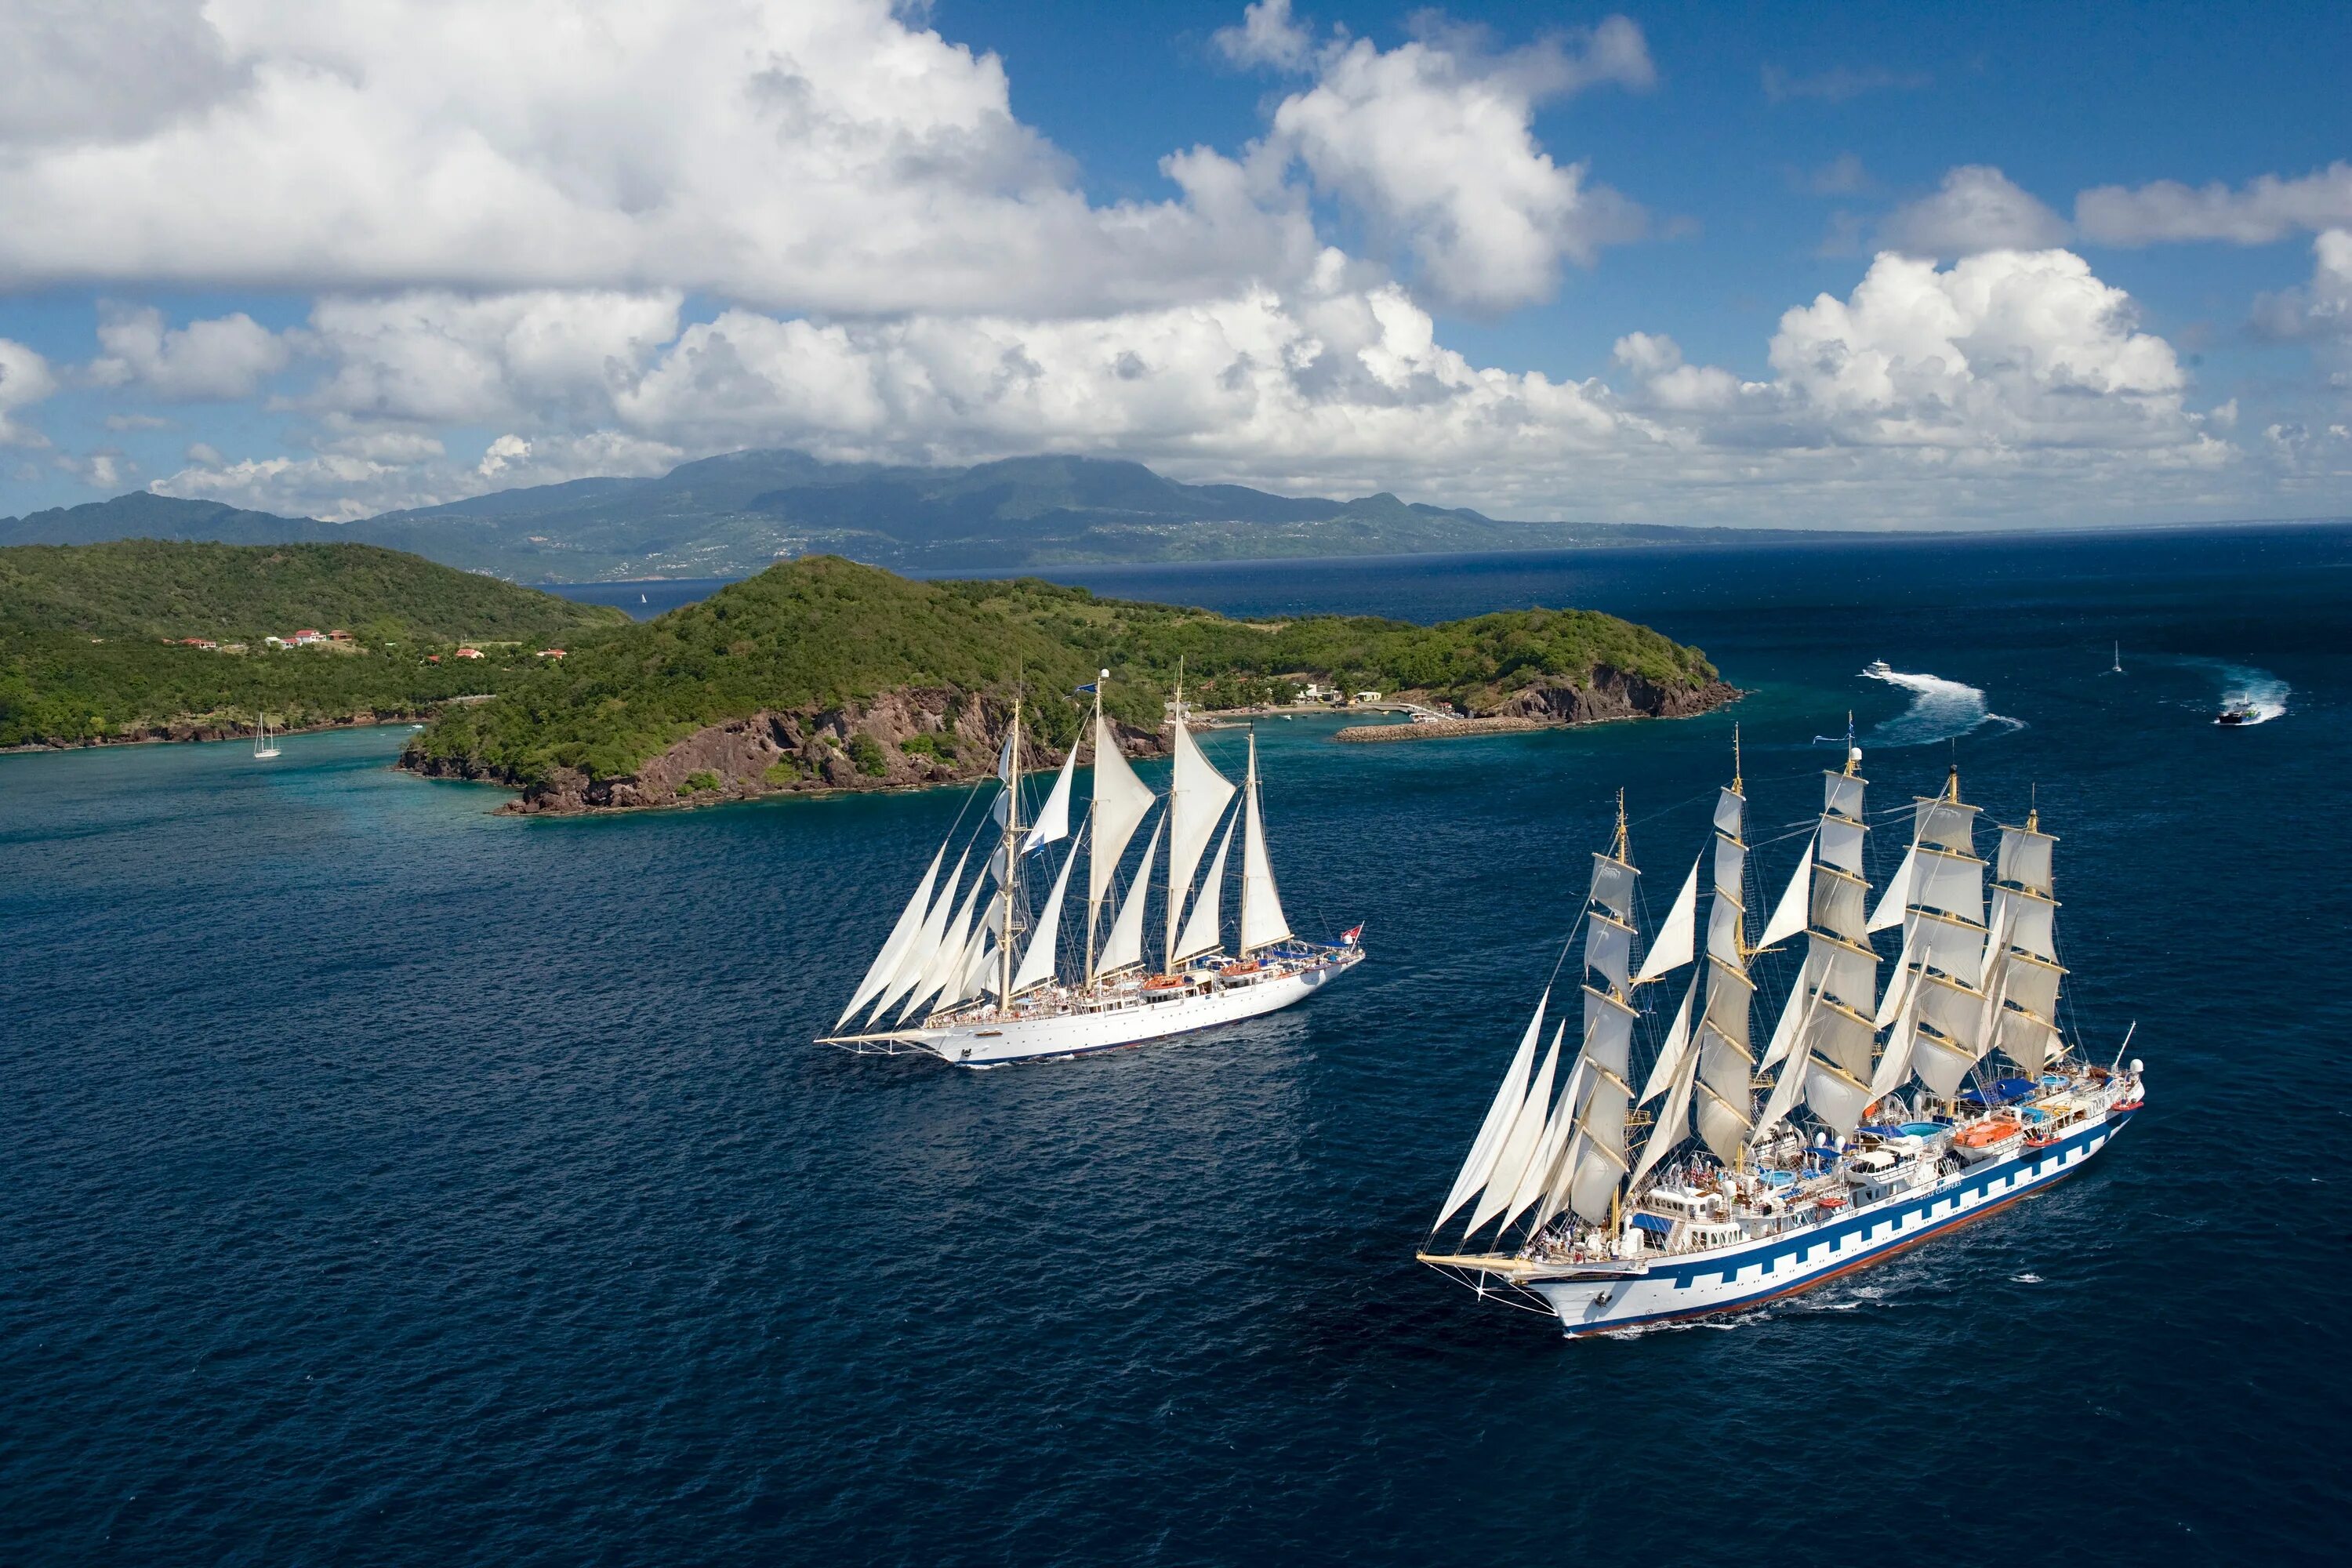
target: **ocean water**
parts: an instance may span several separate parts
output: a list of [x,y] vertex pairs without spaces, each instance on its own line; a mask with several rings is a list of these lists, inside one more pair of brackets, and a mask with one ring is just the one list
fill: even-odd
[[[392,773],[398,731],[292,736],[274,765],[233,744],[0,757],[0,910],[9,951],[0,1071],[0,1563],[1489,1563],[1521,1556],[1742,1563],[1991,1552],[2029,1562],[2335,1560],[2344,1535],[2348,1009],[2336,982],[2347,916],[2352,530],[1069,573],[1100,589],[1270,616],[1323,608],[1436,618],[1538,601],[1618,609],[1705,647],[1749,698],[1702,720],[1391,747],[1336,746],[1324,721],[1264,726],[1268,815],[1287,904],[1305,930],[1365,922],[1371,962],[1302,1007],[1225,1032],[1095,1058],[977,1073],[814,1047],[963,800],[957,791],[562,823],[493,816],[498,793]],[[1655,911],[1696,851],[1738,724],[1760,873],[1784,879],[1852,710],[1878,809],[1937,787],[1956,755],[1968,798],[2060,833],[2061,923],[2079,1027],[2110,1055],[2136,1020],[2151,1104],[2083,1176],[1932,1247],[1737,1320],[1579,1343],[1411,1262],[1553,960],[1622,787]],[[2278,711],[2257,727],[2217,729],[2220,702],[2251,694]]]

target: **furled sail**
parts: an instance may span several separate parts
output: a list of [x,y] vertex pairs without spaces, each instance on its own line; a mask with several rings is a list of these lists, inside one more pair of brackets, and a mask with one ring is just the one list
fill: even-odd
[[947,844],[943,841],[920,882],[836,1023],[836,1030],[893,979],[902,956],[927,918]]
[[1172,961],[1179,963],[1197,955],[1214,951],[1221,946],[1221,889],[1234,828],[1229,819],[1180,939]]
[[1653,982],[1692,960],[1695,955],[1696,908],[1700,861],[1696,860],[1649,949],[1635,978],[1637,983]]
[[1457,1178],[1431,1229],[1435,1232],[1470,1198],[1485,1187],[1492,1174],[1503,1140],[1525,1099],[1549,996],[1548,988],[1538,1005]]
[[1287,939],[1292,933],[1280,902],[1267,849],[1260,806],[1260,788],[1255,765],[1255,732],[1251,736],[1244,808],[1244,858],[1239,929],[1239,953],[1245,958],[1252,951]]
[[1166,915],[1170,967],[1176,962],[1180,917],[1187,900],[1199,862],[1234,792],[1234,786],[1209,763],[1192,734],[1180,706],[1173,727],[1173,763],[1169,801],[1169,858]]
[[1075,848],[1065,858],[1046,900],[1038,916],[1034,932],[1013,979],[1010,995],[1017,995],[1031,986],[1053,980],[1055,974],[1055,950],[1062,908],[1071,871],[1077,858]]
[[1164,820],[1154,827],[1132,883],[1122,901],[1098,958],[1098,973],[1109,973],[1140,963],[1145,910],[1151,868],[1160,839]]

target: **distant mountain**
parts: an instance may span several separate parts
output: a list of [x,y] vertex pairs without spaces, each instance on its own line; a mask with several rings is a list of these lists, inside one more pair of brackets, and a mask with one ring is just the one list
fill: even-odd
[[1346,500],[1279,496],[1237,485],[1185,485],[1134,462],[1069,457],[1030,457],[954,468],[827,462],[797,451],[758,449],[688,462],[656,479],[599,478],[516,489],[336,525],[141,493],[0,521],[0,544],[89,542],[129,537],[252,542],[346,541],[381,544],[459,567],[529,583],[746,574],[781,559],[827,552],[903,570],[962,570],[1094,563],[1462,552],[1760,537],[1750,531],[1496,521],[1473,510],[1405,502],[1388,493]]

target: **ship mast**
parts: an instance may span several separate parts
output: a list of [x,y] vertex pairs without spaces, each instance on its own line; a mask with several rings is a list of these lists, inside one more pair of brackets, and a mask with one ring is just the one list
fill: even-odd
[[1006,802],[1007,809],[1003,844],[1003,877],[1001,886],[1002,915],[999,952],[1000,965],[999,1011],[1009,1008],[1013,969],[1013,945],[1014,912],[1019,858],[1021,755],[1020,749],[1021,696],[1016,692],[1007,751]]
[[1094,862],[1099,852],[1098,826],[1104,773],[1102,739],[1104,735],[1101,689],[1108,677],[1108,669],[1102,669],[1095,685],[1094,716],[1096,741],[1094,786],[1090,791],[1087,839],[1089,860],[1089,879],[1084,974],[1084,984],[1090,990],[1095,982],[1097,925],[1101,900],[1094,890],[1103,880],[1097,873]]

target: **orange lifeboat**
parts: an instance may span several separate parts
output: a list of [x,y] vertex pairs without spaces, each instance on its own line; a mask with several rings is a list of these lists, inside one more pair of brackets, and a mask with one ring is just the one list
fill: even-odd
[[1991,1148],[2016,1135],[2021,1130],[2021,1123],[2014,1117],[2001,1116],[1979,1121],[1956,1133],[1953,1142],[1959,1147],[1976,1150]]
[[1147,992],[1162,992],[1185,988],[1192,984],[1187,977],[1177,974],[1160,974],[1150,977],[1143,984],[1143,989]]

